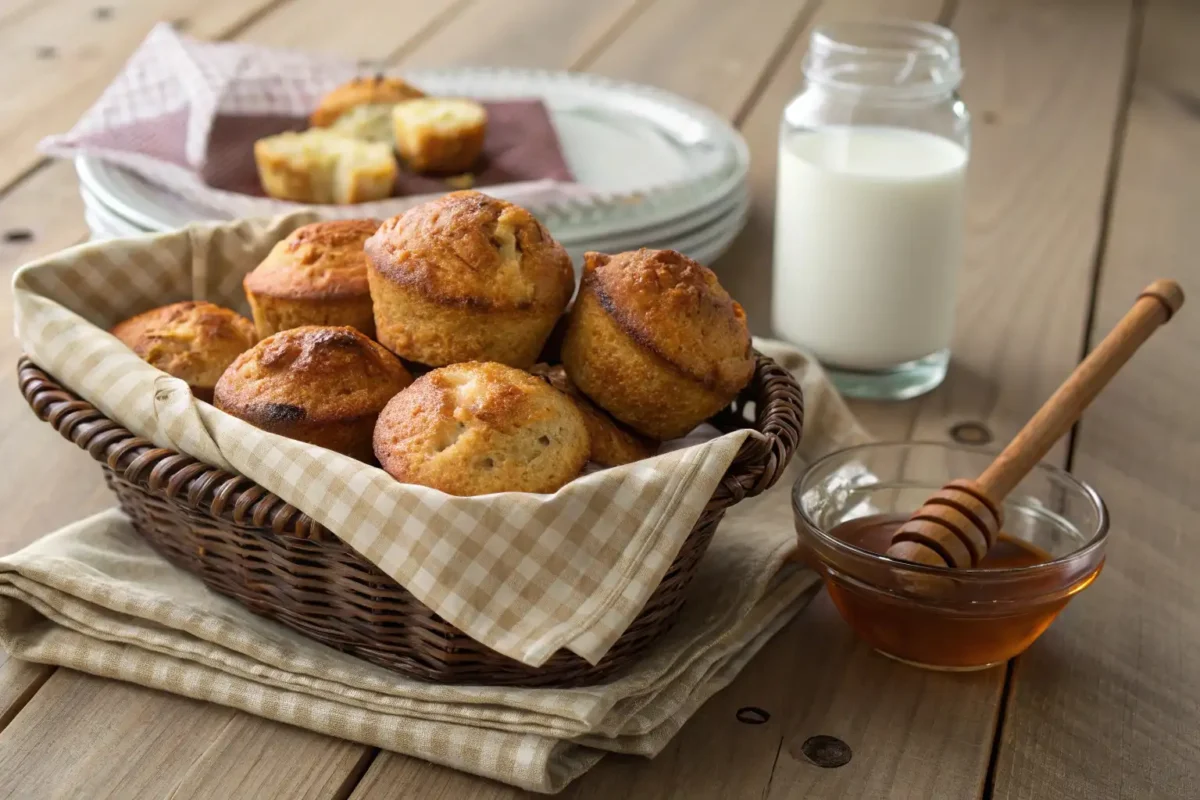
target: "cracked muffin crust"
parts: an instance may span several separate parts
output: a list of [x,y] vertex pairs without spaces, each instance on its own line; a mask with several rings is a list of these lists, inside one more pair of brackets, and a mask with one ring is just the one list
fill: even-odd
[[372,454],[371,439],[377,415],[389,400],[413,381],[404,366],[392,354],[352,327],[305,326],[275,333],[238,357],[220,378],[215,389],[215,406],[263,430],[320,446],[369,462]]
[[574,290],[574,271],[566,251],[527,210],[476,191],[461,191],[423,204],[385,222],[365,244],[378,341],[404,359],[432,366],[441,366],[469,360],[494,361],[522,368],[531,367]]
[[584,394],[620,421],[644,435],[660,441],[680,437],[727,405],[751,379],[755,367],[744,309],[726,293],[711,270],[675,251],[645,249],[614,255],[587,253],[580,291],[572,309],[562,347],[562,359],[568,375]]
[[119,323],[110,332],[151,365],[187,382],[196,398],[211,402],[215,385],[223,372],[240,354],[253,346],[258,339],[252,322],[234,311],[204,301],[185,301],[153,309]]
[[374,319],[367,278],[367,258],[362,245],[380,226],[379,220],[360,219],[318,222],[300,227],[275,245],[268,255],[242,282],[251,307],[259,337],[264,338],[282,330],[308,325],[354,327],[368,336],[374,336]]
[[588,432],[581,413],[565,395],[526,372],[493,362],[458,363],[429,372],[393,398],[380,414],[374,436],[374,449],[381,466],[398,481],[428,486],[453,495],[468,496],[507,491],[551,493],[578,476],[587,462],[589,450]]

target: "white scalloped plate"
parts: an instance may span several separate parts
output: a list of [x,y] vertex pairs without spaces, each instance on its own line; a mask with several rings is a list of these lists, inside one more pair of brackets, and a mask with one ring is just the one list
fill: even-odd
[[[592,196],[529,207],[565,245],[637,230],[654,238],[655,228],[685,219],[731,195],[744,184],[749,162],[747,146],[739,133],[711,110],[660,89],[578,73],[500,69],[459,68],[407,72],[406,76],[433,94],[457,94],[489,99],[540,97],[550,110],[566,157],[579,183],[596,191]],[[146,229],[172,229],[200,219],[220,218],[221,214],[196,206],[118,166],[81,156],[75,160],[80,179],[106,206]]]
[[[692,217],[693,227],[679,231],[666,238],[642,239],[635,234],[632,238],[599,240],[581,245],[568,245],[567,249],[577,267],[582,264],[583,253],[588,250],[600,250],[606,252],[618,252],[643,246],[678,250],[705,264],[710,264],[725,251],[744,225],[749,212],[749,199],[743,190],[729,203],[721,203],[720,213],[708,218]],[[162,230],[147,230],[124,218],[108,207],[84,185],[80,189],[85,208],[85,218],[94,240],[125,238],[162,232]]]

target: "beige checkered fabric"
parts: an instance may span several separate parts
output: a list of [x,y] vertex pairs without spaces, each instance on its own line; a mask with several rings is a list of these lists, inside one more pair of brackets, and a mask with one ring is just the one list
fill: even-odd
[[[205,589],[196,578],[169,565],[134,533],[119,512],[106,512],[54,533],[0,563],[0,643],[15,657],[74,668],[236,708],[268,718],[414,756],[535,791],[555,793],[610,751],[654,757],[703,702],[730,682],[753,655],[806,604],[816,588],[816,576],[785,561],[795,547],[788,488],[801,466],[795,463],[779,487],[732,509],[716,534],[694,580],[678,623],[635,665],[605,685],[571,689],[522,689],[435,685],[414,681],[325,647]],[[853,436],[853,423],[835,403],[824,405],[825,420],[837,424],[841,436]]]
[[185,383],[146,364],[104,330],[117,321],[160,304],[194,298],[243,309],[240,281],[277,240],[306,219],[296,217],[268,223],[198,226],[170,234],[80,246],[22,268],[14,278],[17,329],[23,348],[36,363],[122,424],[153,441],[250,478],[318,520],[444,618],[492,649],[536,667],[564,646],[595,664],[628,626],[662,578],[739,447],[751,432],[739,431],[629,465],[584,475],[552,495],[513,493],[471,498],[453,498],[431,489],[397,483],[383,471],[330,451],[264,432],[194,399]]
[[[46,137],[39,145],[40,152],[66,159],[85,154],[122,167],[148,182],[166,190],[197,210],[196,217],[213,219],[270,216],[296,212],[306,205],[220,189],[207,184],[203,176],[210,168],[210,136],[218,116],[229,118],[307,117],[325,92],[354,77],[375,71],[341,58],[279,50],[244,43],[200,41],[177,33],[168,23],[155,26],[116,78],[68,133]],[[595,193],[583,186],[545,178],[544,174],[489,187],[489,192],[534,210],[590,197]],[[318,207],[324,218],[392,217],[430,197],[410,196],[354,205]]]

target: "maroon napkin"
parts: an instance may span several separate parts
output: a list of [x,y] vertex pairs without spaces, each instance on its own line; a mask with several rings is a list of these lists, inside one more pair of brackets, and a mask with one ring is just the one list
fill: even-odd
[[[49,155],[72,158],[81,155],[122,168],[152,185],[125,195],[125,202],[142,202],[146,215],[154,215],[161,202],[177,207],[180,199],[200,219],[269,216],[309,208],[324,218],[367,217],[387,218],[450,188],[444,178],[403,175],[398,181],[396,197],[354,205],[307,206],[263,196],[253,158],[253,141],[269,134],[307,127],[307,116],[326,92],[362,72],[355,63],[320,55],[270,49],[241,43],[205,42],[184,36],[162,23],[154,28],[101,96],[68,133],[44,138],[39,149]],[[593,195],[591,190],[573,181],[546,107],[537,98],[487,98],[489,125],[483,154],[472,184],[525,207],[545,210]]]
[[[573,177],[565,161],[547,109],[540,100],[483,101],[488,113],[488,125],[482,156],[473,171],[473,187],[480,187],[542,179],[571,182]],[[260,138],[289,130],[302,131],[309,126],[307,117],[272,115],[258,116],[220,114],[214,120],[209,135],[206,156],[199,172],[205,183],[213,188],[264,197],[258,178],[253,153],[254,142]],[[396,184],[396,196],[432,194],[448,189],[444,177],[422,175],[401,171]]]

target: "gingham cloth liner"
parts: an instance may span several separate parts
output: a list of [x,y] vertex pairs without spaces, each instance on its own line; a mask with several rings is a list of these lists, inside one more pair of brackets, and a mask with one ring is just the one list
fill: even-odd
[[628,465],[583,476],[552,495],[513,493],[457,499],[428,488],[397,483],[381,470],[327,450],[266,433],[194,399],[185,383],[149,366],[104,330],[121,319],[155,306],[190,297],[245,310],[240,278],[263,258],[273,243],[311,217],[297,216],[273,221],[194,226],[171,234],[79,246],[21,268],[14,278],[17,333],[29,357],[110,417],[161,446],[175,448],[215,466],[245,475],[319,521],[441,616],[486,646],[536,667],[564,646],[595,664],[632,621],[663,576],[744,439],[755,432],[742,430]]
[[814,574],[785,563],[795,547],[789,489],[807,460],[867,438],[814,362],[780,343],[758,341],[757,346],[794,372],[806,396],[806,433],[799,455],[773,490],[730,509],[699,566],[677,624],[636,663],[609,684],[571,689],[529,689],[429,684],[408,679],[316,643],[204,588],[198,579],[171,566],[134,533],[119,512],[108,512],[72,525],[0,561],[0,643],[13,657],[56,664],[230,706],[272,719],[418,757],[539,792],[555,792],[596,763],[606,751],[654,757],[704,701],[729,683],[766,641],[803,608],[817,586]]
[[[225,218],[265,217],[311,208],[297,203],[221,190],[207,185],[199,174],[207,153],[209,133],[216,115],[308,115],[325,92],[362,72],[356,65],[342,59],[272,49],[239,43],[205,42],[178,34],[168,23],[157,24],[115,79],[67,134],[46,137],[39,145],[40,152],[61,157],[92,156],[117,164],[195,204],[200,215],[215,214]],[[487,187],[490,193],[534,209],[587,200],[594,193],[579,185],[550,180],[530,180]],[[423,195],[352,205],[318,207],[322,218],[390,217],[430,198]],[[122,132],[120,147],[95,144],[98,133]],[[159,124],[132,126],[156,119]]]

